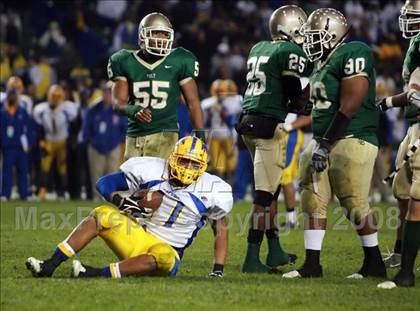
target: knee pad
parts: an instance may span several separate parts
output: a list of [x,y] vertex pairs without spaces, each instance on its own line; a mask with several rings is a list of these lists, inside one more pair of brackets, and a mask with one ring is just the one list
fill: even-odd
[[122,219],[122,217],[126,217],[119,212],[119,210],[113,207],[106,205],[102,205],[97,207],[91,212],[91,216],[93,216],[96,220],[99,227],[102,228],[106,229],[110,228],[115,225],[119,220],[119,223]]
[[266,207],[270,206],[273,200],[273,194],[272,194],[269,192],[264,191],[260,190],[256,190],[255,193],[255,197],[253,203],[261,206]]
[[175,250],[172,249],[169,245],[162,243],[153,246],[148,250],[148,254],[154,257],[156,261],[157,265],[158,275],[167,275],[171,272],[175,265],[178,259],[175,254]]

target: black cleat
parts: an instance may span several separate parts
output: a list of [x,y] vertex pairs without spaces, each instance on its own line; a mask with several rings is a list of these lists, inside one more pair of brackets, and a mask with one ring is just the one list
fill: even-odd
[[33,257],[29,257],[26,261],[25,264],[27,269],[31,271],[33,276],[36,277],[51,277],[55,269],[51,266],[45,264],[44,261],[37,259]]

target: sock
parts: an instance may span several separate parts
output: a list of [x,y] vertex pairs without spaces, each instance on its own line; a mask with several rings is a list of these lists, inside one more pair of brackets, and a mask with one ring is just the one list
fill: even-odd
[[305,254],[306,252],[305,263],[304,261],[304,266],[311,266],[309,267],[319,266],[320,264],[320,250],[318,250],[306,249]]
[[394,249],[394,253],[401,254],[402,242],[401,240],[396,240],[395,242]]
[[261,244],[262,241],[264,236],[264,231],[260,230],[257,230],[249,229],[248,236],[248,243],[259,244]]
[[373,234],[359,236],[359,237],[361,244],[362,247],[373,247],[378,245],[378,236],[376,231],[375,233],[371,233]]
[[69,244],[65,241],[61,242],[63,243],[58,244],[58,245],[53,254],[49,259],[45,260],[44,261],[44,265],[50,267],[54,269],[56,268],[63,262],[74,255],[75,255],[75,252]]
[[404,225],[402,241],[402,254],[401,271],[413,273],[414,264],[417,253],[420,247],[420,221],[411,221],[407,220]]
[[308,229],[309,230],[304,230],[304,241],[305,249],[310,250],[316,250],[320,251],[322,249],[322,245],[323,239],[325,235],[325,230],[321,230],[317,229],[316,230]]
[[121,278],[121,274],[119,268],[119,263],[111,263],[111,264],[103,269],[101,269],[102,271],[102,275],[106,277],[115,278]]
[[289,209],[287,209],[286,218],[286,223],[296,223],[296,213],[294,209],[293,209],[289,211]]

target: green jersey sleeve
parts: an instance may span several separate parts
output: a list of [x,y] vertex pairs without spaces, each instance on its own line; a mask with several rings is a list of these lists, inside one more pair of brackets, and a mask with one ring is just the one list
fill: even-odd
[[182,65],[182,69],[180,73],[179,81],[180,85],[184,84],[186,82],[190,79],[195,79],[198,77],[199,73],[199,64],[194,54],[189,51],[185,49],[182,49],[182,53],[180,56],[183,58],[181,59]]
[[371,49],[365,44],[361,42],[350,42],[345,45],[346,50],[339,65],[339,74],[342,79],[350,78],[354,76],[365,76],[369,80],[374,69],[374,64],[373,55]]
[[112,55],[109,59],[107,67],[107,72],[109,80],[116,81],[114,80],[122,79],[126,79],[126,73],[125,73],[123,64],[125,59],[126,59],[128,54],[126,50],[120,50]]
[[277,53],[278,61],[281,67],[281,75],[290,75],[295,76],[299,78],[305,76],[307,77],[308,66],[309,62],[306,56],[303,51],[299,46],[294,43],[290,42],[285,42],[279,46],[279,52]]

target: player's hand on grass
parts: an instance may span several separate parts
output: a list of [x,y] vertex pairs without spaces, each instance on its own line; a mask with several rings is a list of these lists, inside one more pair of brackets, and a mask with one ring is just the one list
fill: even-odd
[[145,109],[142,109],[138,112],[135,115],[135,119],[141,122],[145,123],[149,123],[152,121],[152,117],[151,112],[148,108],[143,108]]
[[317,172],[321,172],[325,170],[327,167],[329,153],[330,149],[325,146],[321,146],[318,142],[313,150],[312,155],[312,165],[313,169]]

